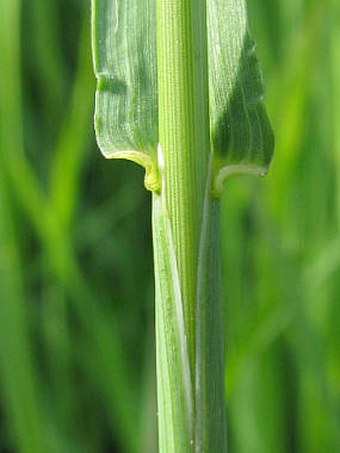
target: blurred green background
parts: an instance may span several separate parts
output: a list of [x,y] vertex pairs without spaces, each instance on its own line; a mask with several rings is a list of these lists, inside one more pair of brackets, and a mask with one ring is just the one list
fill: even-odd
[[[156,441],[152,252],[150,226],[150,195],[143,188],[143,169],[125,161],[104,161],[96,147],[92,123],[94,90],[89,35],[90,1],[74,0],[0,0],[0,400],[0,452],[156,452]],[[267,104],[276,134],[276,152],[269,175],[264,180],[241,176],[228,183],[223,198],[222,241],[226,351],[226,383],[230,453],[340,452],[340,4],[338,0],[253,0],[249,2],[250,22],[267,83]]]

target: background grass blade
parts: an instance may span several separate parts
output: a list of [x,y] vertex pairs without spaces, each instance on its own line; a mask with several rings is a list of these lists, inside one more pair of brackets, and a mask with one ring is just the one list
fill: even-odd
[[[46,450],[46,434],[42,426],[43,416],[40,395],[38,391],[40,385],[29,327],[28,302],[24,294],[24,282],[16,228],[12,210],[10,206],[11,199],[8,188],[8,181],[3,172],[0,181],[0,359],[1,381],[6,408],[8,431],[7,438],[11,437],[16,449],[25,452],[33,451],[42,452]],[[0,129],[0,169],[4,168],[8,155],[13,145],[18,157],[22,151],[22,133],[20,59],[21,55],[19,26],[21,6],[20,0],[11,2],[2,2],[0,6],[0,13],[4,20],[4,26],[1,31],[0,44],[3,66],[0,77],[0,94],[1,98],[0,109],[1,122]]]
[[29,318],[27,311],[27,302],[24,297],[22,274],[19,262],[19,257],[10,214],[7,210],[8,200],[5,193],[2,180],[0,187],[0,214],[1,218],[0,239],[0,286],[1,290],[0,313],[1,322],[0,339],[0,358],[1,380],[3,390],[5,397],[9,427],[9,435],[13,438],[15,446],[19,451],[26,452],[34,451],[44,452],[46,448],[46,433],[43,427],[43,415],[40,395],[38,391],[40,384],[37,374],[37,369],[28,328]]

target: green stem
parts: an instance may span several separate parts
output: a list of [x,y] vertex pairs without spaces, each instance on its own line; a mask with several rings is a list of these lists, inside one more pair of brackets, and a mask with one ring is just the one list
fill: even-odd
[[225,451],[223,360],[220,319],[221,315],[219,300],[218,218],[219,202],[211,199],[210,190],[209,151],[210,153],[206,4],[205,0],[157,0],[158,95],[159,99],[159,164],[162,181],[161,194],[153,194],[153,223],[156,290],[156,338],[160,452]]
[[[207,165],[209,149],[209,127],[206,18],[205,1],[181,0],[159,0],[158,5],[157,18],[159,120],[159,137],[164,162],[163,189],[166,193],[166,200],[171,220],[184,304],[184,310],[187,332],[195,332],[195,309],[198,247],[207,173]],[[194,365],[195,340],[191,337],[188,341],[191,369]]]

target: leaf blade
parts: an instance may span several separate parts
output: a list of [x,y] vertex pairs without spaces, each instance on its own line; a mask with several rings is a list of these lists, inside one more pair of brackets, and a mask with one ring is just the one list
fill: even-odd
[[[98,144],[105,158],[126,158],[144,166],[146,170],[145,184],[148,189],[157,191],[161,188],[157,160],[158,128],[156,25],[155,0],[141,0],[137,2],[130,0],[92,0],[93,51],[95,71],[97,79],[95,126]],[[250,38],[245,0],[210,0],[208,4],[208,37],[211,149],[213,153],[213,191],[217,196],[222,192],[224,180],[233,174],[242,173],[265,175],[272,156],[274,144],[273,134],[263,101],[264,93],[262,75],[255,51],[255,42]]]
[[133,2],[126,0],[93,0],[92,8],[93,51],[95,72],[97,81],[95,120],[95,127],[98,144],[105,157],[110,158],[126,158],[144,166],[146,170],[145,184],[151,190],[159,189],[156,154],[158,135],[156,45],[156,35],[155,2],[151,0],[141,0],[137,2]]
[[215,0],[208,3],[208,29],[210,110],[211,126],[211,144],[214,155],[213,166],[214,179],[213,190],[216,194],[221,194],[224,180],[231,175],[239,173],[266,174],[272,156],[274,143],[273,135],[267,114],[263,103],[264,95],[264,85],[261,71],[256,54],[256,44],[250,37],[247,17],[246,4],[244,0]]

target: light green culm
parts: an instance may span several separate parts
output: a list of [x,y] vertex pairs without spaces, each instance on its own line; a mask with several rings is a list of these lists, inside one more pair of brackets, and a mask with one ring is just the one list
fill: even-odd
[[223,347],[219,247],[219,195],[228,176],[239,173],[265,175],[273,149],[273,136],[263,103],[262,79],[255,52],[255,45],[249,35],[244,0],[147,0],[93,0],[92,11],[94,65],[97,81],[95,124],[99,147],[107,158],[127,158],[143,165],[146,169],[145,186],[153,192],[153,228],[156,298],[156,335],[159,450],[163,453],[212,452],[227,452],[227,443],[225,411]]

